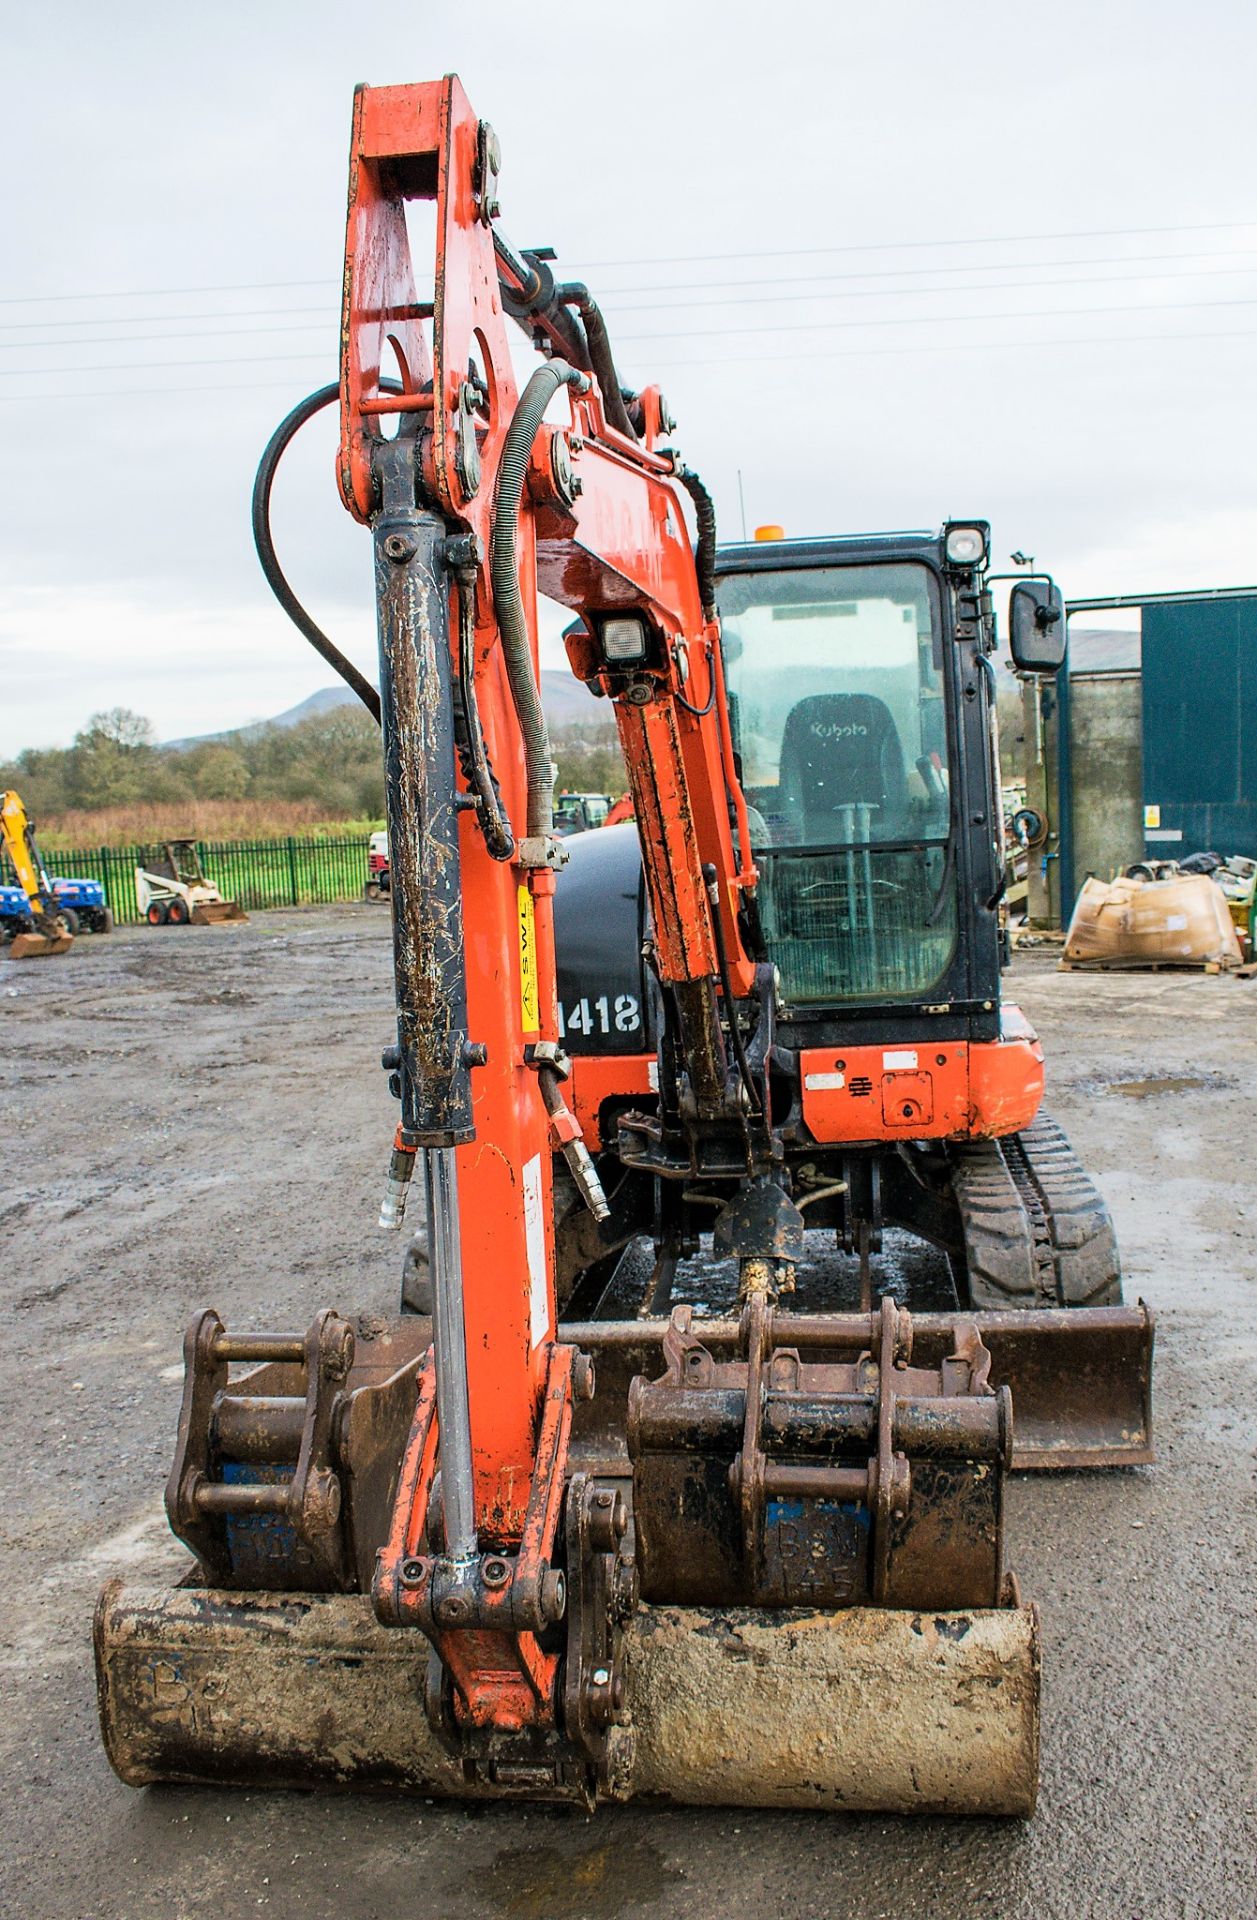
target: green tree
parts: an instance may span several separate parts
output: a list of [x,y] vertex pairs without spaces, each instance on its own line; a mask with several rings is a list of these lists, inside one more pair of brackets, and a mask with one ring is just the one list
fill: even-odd
[[239,752],[225,743],[216,742],[194,752],[179,757],[187,762],[187,772],[192,790],[199,799],[239,799],[248,791],[250,786],[250,772],[245,760]]
[[155,734],[150,721],[127,708],[116,708],[92,715],[86,727],[77,734],[69,754],[67,797],[71,805],[97,809],[151,798],[157,755]]
[[29,813],[39,819],[58,812],[68,804],[69,751],[65,749],[26,749],[13,760],[0,766],[0,790],[14,789],[20,794]]

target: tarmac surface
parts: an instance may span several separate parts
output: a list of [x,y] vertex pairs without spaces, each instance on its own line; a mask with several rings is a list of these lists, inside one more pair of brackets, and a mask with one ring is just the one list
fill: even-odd
[[1257,1191],[1253,1182],[1257,984],[1190,974],[1060,974],[1043,954],[1020,957],[1010,984],[1049,1050],[1049,1102],[1103,1188],[1116,1218],[1130,1297],[1144,1296],[1157,1311],[1157,1465],[1118,1473],[1014,1479],[1009,1554],[1045,1623],[1043,1779],[1038,1812],[1030,1823],[702,1811],[453,1808],[395,1797],[124,1788],[111,1773],[98,1742],[89,1630],[97,1586],[111,1573],[158,1580],[179,1566],[160,1508],[180,1397],[182,1328],[194,1307],[215,1304],[229,1326],[303,1330],[320,1306],[395,1310],[400,1248],[374,1228],[394,1114],[377,1061],[391,1008],[387,912],[352,907],[256,916],[248,925],[84,937],[64,959],[0,963],[0,1233],[7,1299],[0,1362],[0,1914],[42,1920],[182,1920],[183,1916],[301,1915],[316,1920],[457,1914],[460,1920],[709,1920],[752,1915],[1105,1920],[1257,1916],[1257,1658],[1254,1443],[1257,1438]]

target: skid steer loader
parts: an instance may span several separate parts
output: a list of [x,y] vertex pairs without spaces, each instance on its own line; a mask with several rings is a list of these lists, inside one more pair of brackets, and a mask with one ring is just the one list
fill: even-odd
[[151,867],[135,867],[135,888],[140,915],[152,926],[197,924],[206,925],[249,918],[237,901],[224,899],[219,890],[205,876],[196,839],[185,838],[163,842],[161,854]]
[[[1009,1465],[1148,1459],[1151,1320],[1120,1302],[1108,1217],[1059,1134],[1038,1129],[1042,1049],[999,992],[1001,848],[984,525],[961,521],[895,549],[826,542],[717,554],[711,498],[674,447],[663,393],[622,387],[597,302],[499,229],[499,143],[451,76],[428,86],[359,89],[353,114],[340,381],[294,408],[265,451],[253,503],[263,569],[292,610],[269,533],[268,496],[283,448],[320,406],[339,403],[341,499],[373,535],[380,671],[377,693],[298,606],[299,625],[383,723],[398,1025],[383,1060],[399,1104],[380,1225],[401,1227],[417,1161],[427,1193],[425,1311],[385,1320],[325,1308],[304,1334],[231,1331],[207,1308],[186,1333],[184,1398],[165,1504],[192,1560],[175,1590],[107,1585],[95,1617],[102,1731],[123,1780],[387,1784],[456,1797],[669,1801],[1027,1815],[1037,1788],[1040,1626],[1004,1562],[1004,1481]],[[537,592],[569,606],[571,668],[615,713],[637,822],[562,844],[553,833],[553,763],[538,691]],[[903,1224],[947,1257],[955,1293],[919,1315],[874,1283],[872,1261],[887,1224]],[[1060,664],[1060,600],[1039,581],[1014,610],[1014,651],[1027,671]],[[856,1298],[801,1298],[809,1232],[838,1237],[859,1280]],[[436,202],[432,281],[416,288],[404,214],[408,199]],[[644,1234],[656,1256],[637,1310],[613,1312],[620,1253]],[[722,1312],[684,1293],[696,1253],[732,1279]],[[509,318],[545,353],[520,392],[506,336]]]

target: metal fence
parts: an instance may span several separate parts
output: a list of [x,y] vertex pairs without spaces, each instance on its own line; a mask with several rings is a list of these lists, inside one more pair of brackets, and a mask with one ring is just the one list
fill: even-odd
[[[236,899],[246,911],[309,904],[327,904],[360,898],[367,875],[368,837],[295,839],[244,842],[197,842],[206,877],[226,899]],[[163,852],[159,846],[101,847],[46,854],[46,864],[53,875],[100,880],[117,923],[140,921],[135,885],[135,867],[151,867]]]

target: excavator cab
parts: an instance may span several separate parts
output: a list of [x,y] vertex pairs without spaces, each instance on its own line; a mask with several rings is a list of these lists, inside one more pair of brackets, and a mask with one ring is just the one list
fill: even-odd
[[922,541],[920,557],[875,557],[837,542],[780,543],[724,553],[719,593],[731,729],[746,793],[765,941],[778,970],[781,1011],[931,995],[954,959],[957,943],[957,872],[952,850],[951,721],[956,699],[944,608],[951,596],[947,575],[937,564],[939,543]]
[[[1015,1394],[1017,1464],[1041,1468],[1135,1464],[1150,1458],[1151,1316],[1123,1303],[1116,1241],[1107,1208],[1058,1126],[1042,1112],[1043,1052],[1021,1011],[1002,998],[1002,855],[985,524],[974,520],[923,533],[747,543],[720,548],[714,566],[732,754],[742,787],[756,885],[741,924],[774,983],[768,1073],[782,1159],[803,1199],[814,1255],[808,1299],[871,1309],[886,1290],[903,1305],[986,1315],[999,1379]],[[651,912],[637,838],[624,829],[573,849],[555,899],[559,997],[578,1113],[604,1150],[604,1179],[615,1189],[616,1232],[595,1247],[574,1208],[560,1226],[560,1293],[581,1337],[622,1287],[633,1238],[653,1240],[659,1255],[639,1310],[663,1316],[694,1293],[686,1261],[707,1250],[722,1186],[656,1152],[651,1169],[624,1178],[620,1153],[648,1073],[660,1077],[643,1048],[667,1048],[666,1009],[638,954],[651,948]],[[711,1268],[701,1261],[696,1285],[711,1295]],[[631,1009],[621,1020],[599,1020],[599,1008]]]

